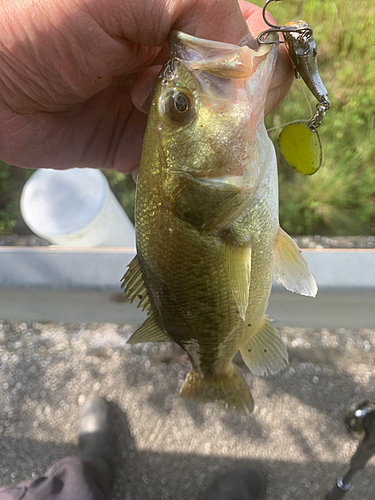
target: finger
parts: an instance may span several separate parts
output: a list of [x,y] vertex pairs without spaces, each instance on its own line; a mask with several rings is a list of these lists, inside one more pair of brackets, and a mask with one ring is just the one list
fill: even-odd
[[148,113],[151,104],[153,85],[154,87],[155,80],[162,67],[161,65],[154,65],[147,68],[140,73],[137,79],[134,83],[131,90],[131,98],[134,105],[137,109],[143,113]]
[[108,9],[108,0],[97,0],[97,4],[107,29],[111,36],[119,37],[143,46],[154,47],[161,47],[166,43],[171,30],[177,29],[198,37],[219,41],[236,44],[250,33],[243,17],[237,0],[136,0],[111,0],[111,9]]
[[[249,30],[242,14],[237,0],[206,0],[196,1],[192,2],[183,2],[179,1],[175,2],[177,9],[175,22],[173,24],[172,29],[177,29],[198,37],[218,41],[235,44],[237,45],[243,40],[249,37]],[[185,11],[184,6],[189,3],[191,4],[189,10]]]
[[116,151],[116,155],[114,159],[113,166],[116,170],[125,173],[130,173],[137,169],[140,162],[144,132],[145,132],[147,121],[147,116],[136,109],[134,109],[129,117],[124,131],[122,135]]

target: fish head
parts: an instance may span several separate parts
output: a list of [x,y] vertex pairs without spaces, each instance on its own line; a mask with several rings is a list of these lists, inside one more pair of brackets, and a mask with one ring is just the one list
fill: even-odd
[[[207,211],[208,204],[216,214],[215,220],[221,220],[221,225],[226,224],[247,200],[253,196],[264,174],[264,154],[259,139],[259,130],[264,131],[264,106],[277,55],[277,43],[263,44],[256,50],[229,44],[199,39],[177,31],[171,33],[170,44],[171,57],[160,73],[155,86],[149,121],[157,132],[156,141],[165,197],[179,214],[190,219],[184,212],[191,211],[188,207],[200,200],[205,200],[200,210],[196,209],[191,222],[197,225],[207,224],[207,215],[211,221],[212,217]],[[227,215],[221,218],[224,209]],[[220,215],[216,213],[221,205]]]

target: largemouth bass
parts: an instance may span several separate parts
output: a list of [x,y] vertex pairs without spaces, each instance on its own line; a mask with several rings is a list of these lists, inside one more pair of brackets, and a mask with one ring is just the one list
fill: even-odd
[[200,39],[180,32],[173,32],[170,41],[171,57],[157,78],[143,146],[136,193],[136,229],[137,255],[123,278],[123,286],[128,297],[141,299],[139,305],[148,310],[149,317],[130,339],[131,343],[143,342],[174,341],[187,352],[193,366],[180,391],[182,397],[216,401],[242,412],[253,410],[253,400],[247,385],[231,362],[238,349],[251,372],[258,375],[275,374],[285,366],[289,357],[283,341],[265,314],[271,289],[273,273],[288,290],[306,295],[316,296],[317,287],[296,244],[279,226],[277,171],[275,151],[264,126],[264,107],[277,56],[277,44],[263,44],[258,50]]

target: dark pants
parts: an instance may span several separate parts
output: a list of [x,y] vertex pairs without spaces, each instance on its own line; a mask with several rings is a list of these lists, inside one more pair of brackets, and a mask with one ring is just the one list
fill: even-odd
[[53,466],[41,477],[36,479],[24,481],[18,485],[1,487],[0,490],[0,500],[108,500],[100,487],[97,475],[92,467],[87,463],[76,457],[66,457],[58,462]]

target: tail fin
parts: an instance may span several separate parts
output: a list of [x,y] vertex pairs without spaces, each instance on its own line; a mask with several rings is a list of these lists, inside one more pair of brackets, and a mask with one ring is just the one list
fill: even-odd
[[210,401],[222,404],[227,409],[236,411],[240,413],[250,414],[253,410],[254,406],[253,399],[246,383],[233,366],[233,371],[231,374],[223,373],[208,377],[203,374],[199,373],[196,369],[192,368],[188,374],[181,388],[180,393],[181,397],[191,399],[202,401]]

